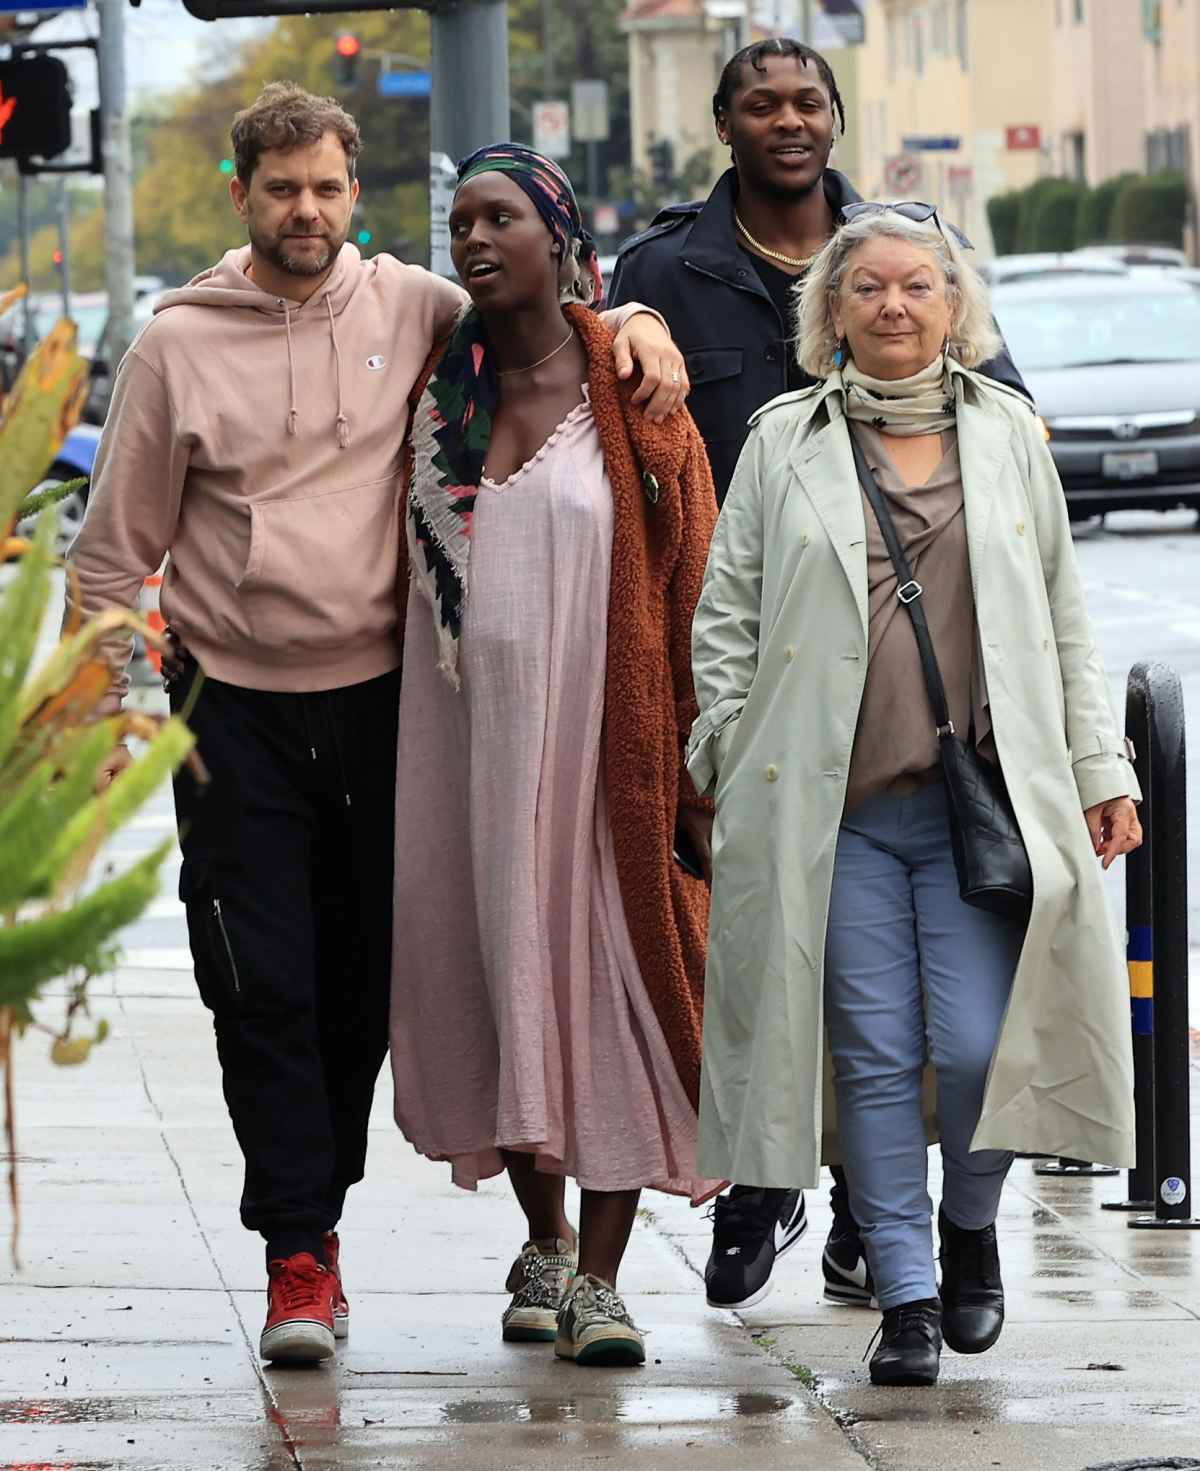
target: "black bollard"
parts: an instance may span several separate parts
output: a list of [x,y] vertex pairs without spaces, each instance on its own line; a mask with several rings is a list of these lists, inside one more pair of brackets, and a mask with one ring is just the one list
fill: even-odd
[[[1127,1176],[1127,1196],[1125,1200],[1101,1203],[1104,1210],[1153,1212],[1155,1204],[1153,1148],[1154,1136],[1154,1014],[1152,836],[1151,802],[1144,800],[1139,813],[1143,828],[1143,845],[1125,859],[1127,954],[1130,989],[1136,1128],[1136,1163]],[[1127,686],[1126,735],[1133,748],[1135,769],[1144,794],[1150,785],[1148,757],[1151,738],[1143,665],[1137,665],[1130,675]]]
[[1178,673],[1168,665],[1156,662],[1136,666],[1130,678],[1144,682],[1150,734],[1145,763],[1149,772],[1149,789],[1143,794],[1151,815],[1152,845],[1150,863],[1153,888],[1154,1161],[1154,1215],[1131,1216],[1128,1226],[1141,1229],[1200,1229],[1200,1220],[1192,1215],[1190,1164],[1190,1078],[1189,1074],[1186,753],[1183,694]]

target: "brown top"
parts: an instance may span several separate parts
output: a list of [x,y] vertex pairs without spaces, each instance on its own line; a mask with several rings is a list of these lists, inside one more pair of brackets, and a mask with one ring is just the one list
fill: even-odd
[[[956,431],[942,433],[943,458],[924,486],[906,487],[875,428],[860,422],[849,426],[863,449],[889,507],[914,575],[923,585],[922,601],[957,735],[965,739],[972,730],[983,755],[991,755],[991,728],[981,661],[968,554],[961,471]],[[902,795],[938,779],[939,763],[935,726],[910,616],[896,595],[898,580],[875,516],[864,494],[868,588],[868,668],[851,761],[845,809],[848,814],[869,797],[885,792]]]

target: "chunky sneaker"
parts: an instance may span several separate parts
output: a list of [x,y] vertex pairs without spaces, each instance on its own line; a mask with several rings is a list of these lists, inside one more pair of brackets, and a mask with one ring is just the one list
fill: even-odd
[[577,1266],[577,1251],[565,1239],[555,1238],[541,1242],[528,1241],[510,1270],[505,1286],[514,1296],[502,1316],[502,1336],[505,1341],[528,1342],[551,1342],[556,1338],[558,1314]]
[[726,1195],[716,1197],[709,1214],[714,1223],[712,1249],[704,1272],[708,1305],[729,1310],[749,1307],[765,1298],[770,1290],[770,1279],[775,1261],[802,1237],[808,1225],[803,1193],[795,1190],[763,1189],[734,1185]]
[[940,1367],[941,1333],[941,1306],[937,1298],[901,1304],[884,1311],[879,1334],[880,1341],[870,1361],[870,1377],[873,1384],[887,1386],[929,1386],[936,1383]]
[[260,1356],[267,1361],[289,1363],[309,1363],[321,1361],[333,1355],[335,1348],[333,1306],[336,1290],[336,1278],[307,1251],[287,1258],[272,1260],[268,1266],[268,1314],[260,1342]]
[[325,1250],[326,1266],[335,1279],[336,1287],[333,1308],[333,1321],[335,1337],[341,1339],[348,1337],[350,1312],[343,1286],[339,1265],[340,1241],[336,1231],[330,1231],[324,1234],[323,1242]]
[[572,1359],[578,1364],[612,1366],[639,1365],[645,1362],[644,1338],[632,1320],[622,1299],[608,1283],[590,1274],[582,1274],[575,1277],[565,1296],[558,1315],[555,1353],[558,1357]]
[[825,1244],[822,1260],[824,1283],[824,1296],[828,1301],[846,1306],[877,1307],[872,1277],[866,1259],[861,1237],[854,1222],[844,1223],[835,1218]]
[[946,1345],[957,1353],[972,1354],[985,1352],[998,1340],[1003,1326],[1005,1306],[995,1225],[972,1231],[958,1227],[939,1211],[939,1230],[941,1245],[943,1331]]

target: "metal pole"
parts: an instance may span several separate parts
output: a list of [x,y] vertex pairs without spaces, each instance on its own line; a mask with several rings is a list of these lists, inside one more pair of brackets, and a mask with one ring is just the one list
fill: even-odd
[[32,308],[30,298],[31,276],[27,188],[29,179],[23,174],[18,174],[18,213],[19,265],[21,282],[26,286],[26,294],[21,303],[22,317],[22,358],[27,358],[34,346]]
[[544,98],[552,100],[555,77],[555,69],[552,42],[552,10],[553,0],[542,0],[542,16],[543,80]]
[[457,160],[482,145],[509,139],[510,124],[507,0],[465,0],[451,8],[434,10],[432,20],[431,150]]
[[1153,813],[1154,1029],[1155,1088],[1154,1183],[1155,1215],[1132,1216],[1127,1224],[1138,1229],[1200,1228],[1200,1220],[1192,1214],[1190,1129],[1189,982],[1187,872],[1186,749],[1182,685],[1177,671],[1163,663],[1151,663],[1145,671],[1150,722],[1149,801]]
[[431,19],[432,89],[430,112],[431,150],[430,187],[430,269],[436,273],[452,278],[447,217],[453,192],[456,162],[482,145],[510,138],[507,0],[466,0],[433,10]]
[[[1130,991],[1136,1133],[1136,1165],[1128,1172],[1126,1200],[1101,1203],[1104,1210],[1148,1212],[1154,1210],[1154,1066],[1153,823],[1152,803],[1144,800],[1139,814],[1143,829],[1143,846],[1125,859],[1127,956]],[[1134,746],[1136,775],[1145,794],[1150,790],[1149,754],[1151,735],[1147,699],[1146,666],[1140,663],[1132,669],[1127,683],[1126,734]]]
[[104,170],[105,275],[108,300],[107,350],[110,369],[114,373],[133,335],[134,280],[135,264],[132,189],[132,159],[126,97],[124,13],[127,0],[96,0],[99,19],[98,67],[99,71],[101,118],[101,147]]
[[71,203],[67,180],[60,177],[59,184],[59,227],[61,264],[60,268],[63,311],[64,318],[71,316],[70,255],[70,227]]

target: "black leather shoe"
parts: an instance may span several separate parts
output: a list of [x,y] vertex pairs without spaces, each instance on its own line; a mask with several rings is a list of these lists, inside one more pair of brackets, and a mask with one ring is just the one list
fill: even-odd
[[929,1386],[936,1383],[939,1372],[942,1341],[941,1326],[941,1306],[936,1298],[902,1304],[883,1311],[880,1341],[871,1359],[869,1369],[872,1383],[885,1386]]
[[959,1229],[939,1210],[939,1230],[941,1245],[943,1331],[946,1345],[957,1353],[974,1354],[985,1352],[997,1341],[1003,1327],[1005,1306],[995,1225],[976,1230]]

